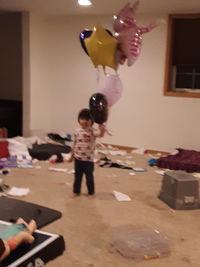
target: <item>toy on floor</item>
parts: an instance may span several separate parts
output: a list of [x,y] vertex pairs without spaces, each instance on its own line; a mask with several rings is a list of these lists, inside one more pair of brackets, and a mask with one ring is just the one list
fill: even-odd
[[10,225],[6,227],[2,230],[0,232],[0,261],[1,261],[5,258],[14,250],[21,244],[24,242],[27,243],[32,243],[34,240],[33,233],[36,229],[37,228],[35,220],[31,220],[29,223],[25,222],[22,218],[18,218],[18,219],[15,224]]

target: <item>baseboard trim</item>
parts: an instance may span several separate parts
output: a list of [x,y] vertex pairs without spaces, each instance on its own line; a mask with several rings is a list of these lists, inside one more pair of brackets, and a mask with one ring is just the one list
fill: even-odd
[[[135,147],[124,146],[120,145],[110,144],[103,143],[103,145],[107,146],[111,146],[118,149],[123,150],[124,150],[129,153],[130,152],[135,149],[138,149]],[[145,150],[145,154],[147,153],[154,154],[161,153],[159,154],[166,155],[170,153],[167,152],[155,150],[147,149]]]

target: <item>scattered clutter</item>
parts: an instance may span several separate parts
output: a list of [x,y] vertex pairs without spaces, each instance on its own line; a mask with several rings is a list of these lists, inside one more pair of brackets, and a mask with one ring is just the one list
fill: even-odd
[[66,162],[70,160],[71,156],[71,152],[67,153],[61,153],[56,155],[52,155],[49,159],[49,162],[52,163],[61,163],[66,161]]
[[63,162],[63,158],[62,154],[56,154],[58,155],[53,155],[49,158],[49,162],[52,163],[59,163]]
[[157,162],[157,160],[155,159],[150,159],[148,162],[149,166],[156,166]]
[[49,167],[48,170],[51,171],[61,172],[65,172],[66,174],[67,170],[66,168],[59,168]]
[[156,173],[162,175],[164,175],[165,171],[163,170],[155,170]]
[[0,196],[4,196],[7,194],[5,193],[8,189],[9,190],[10,187],[6,184],[5,183],[3,178],[0,178]]
[[0,169],[0,174],[7,175],[10,171],[7,169],[2,169],[1,171]]
[[[107,157],[103,157],[100,159],[100,163],[99,166],[102,167],[110,168],[113,167],[123,169],[135,170],[133,171],[138,172],[143,172],[147,171],[146,169],[142,168],[135,168],[127,166],[125,166],[121,160],[115,160],[117,161],[121,163],[121,164],[114,162],[110,159],[107,158]],[[130,166],[131,164],[131,162],[127,162],[129,163]],[[133,164],[135,164],[134,162]]]
[[18,167],[17,164],[17,156],[11,156],[6,158],[4,157],[5,158],[0,158],[0,168],[14,168]]
[[72,142],[72,136],[70,134],[66,134],[64,137],[56,133],[51,133],[47,134],[48,137],[54,141],[58,142],[59,143],[67,145],[67,142]]
[[130,152],[142,155],[147,153],[147,150],[144,148],[136,148],[138,149],[134,149]]
[[73,169],[71,170],[70,170],[66,173],[70,174],[74,174],[75,172],[75,170]]
[[127,153],[127,152],[122,150],[116,149],[118,150],[110,148],[104,146],[100,148],[99,147],[97,152],[100,154],[107,155],[111,154],[109,155],[115,156],[119,156],[117,155],[121,156],[125,156]]
[[136,172],[146,172],[147,170],[148,169],[140,168],[134,168],[132,169]]
[[114,190],[113,193],[114,197],[115,196],[118,201],[129,201],[132,199],[127,195],[125,194]]
[[8,190],[6,192],[7,195],[14,196],[26,196],[30,191],[30,189],[28,188],[19,188],[14,186],[12,187]]
[[193,176],[197,178],[200,178],[200,173],[192,173]]

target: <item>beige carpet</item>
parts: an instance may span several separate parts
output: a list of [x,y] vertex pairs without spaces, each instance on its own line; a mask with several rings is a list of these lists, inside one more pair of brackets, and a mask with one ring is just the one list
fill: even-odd
[[[73,174],[69,174],[61,172],[48,171],[48,167],[66,168],[69,170],[73,169],[73,163],[67,163],[51,164],[44,162],[38,162],[33,166],[41,166],[41,168],[22,169],[24,168],[11,169],[10,173],[6,178],[6,183],[11,186],[22,187],[29,187],[31,191],[26,197],[17,197],[19,199],[46,206],[61,211],[63,215],[62,218],[46,226],[42,230],[63,235],[66,243],[66,249],[63,255],[48,263],[47,266],[52,267],[130,267],[134,266],[141,267],[200,267],[200,210],[178,211],[174,211],[163,202],[157,198],[161,187],[162,175],[155,173],[156,167],[149,167],[147,163],[149,159],[148,155],[129,154],[133,157],[128,159],[127,156],[108,156],[114,160],[119,159],[125,161],[135,161],[134,167],[147,168],[148,171],[143,173],[137,173],[133,176],[129,175],[130,171],[116,168],[101,168],[96,164],[95,171],[96,199],[87,199],[86,192],[85,179],[82,188],[83,195],[78,198],[72,199],[71,196],[73,180]],[[150,228],[158,230],[169,237],[171,245],[171,256],[156,259],[137,261],[124,257],[111,246],[110,233],[114,228],[126,226],[127,225],[145,225]],[[126,194],[133,200],[125,202],[118,201],[112,194],[113,189]]]

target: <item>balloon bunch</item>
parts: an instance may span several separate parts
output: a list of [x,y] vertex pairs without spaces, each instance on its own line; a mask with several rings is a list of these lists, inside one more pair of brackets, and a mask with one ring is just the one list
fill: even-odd
[[89,101],[89,106],[91,115],[92,115],[94,122],[101,124],[107,121],[108,115],[108,109],[107,100],[105,96],[103,94],[99,93],[96,93],[92,95]]
[[139,1],[138,1],[132,3],[128,3],[119,11],[117,15],[114,15],[114,21],[113,26],[115,33],[113,37],[112,32],[98,24],[94,26],[93,31],[89,30],[85,30],[80,33],[80,40],[82,47],[86,53],[91,59],[95,67],[102,65],[105,71],[106,66],[113,68],[115,71],[119,66],[119,64],[123,64],[127,59],[127,65],[132,66],[135,61],[138,57],[140,53],[143,39],[143,34],[148,32],[155,28],[157,24],[150,24],[146,27],[140,27],[137,25],[136,16],[135,14],[139,5]]
[[[104,71],[104,75],[98,78],[98,86],[97,93],[92,95],[89,102],[90,108],[94,118],[94,121],[98,123],[102,123],[106,121],[108,117],[108,109],[118,101],[122,94],[122,83],[117,72],[119,65],[124,63],[127,59],[127,65],[131,67],[140,54],[142,44],[143,34],[148,32],[155,28],[156,24],[150,24],[146,27],[139,27],[136,22],[135,14],[140,1],[138,1],[131,3],[133,4],[128,3],[120,10],[118,14],[114,16],[114,21],[113,26],[115,33],[113,37],[112,32],[98,24],[94,26],[93,30],[85,30],[81,32],[79,36],[81,45],[85,52],[90,58],[95,67],[102,66]],[[112,75],[106,74],[105,69],[107,66],[115,70],[116,74]]]
[[127,65],[131,67],[138,57],[139,56],[142,44],[143,34],[148,32],[155,28],[157,24],[150,24],[146,27],[138,27],[137,23],[136,22],[135,13],[138,7],[139,3],[139,1],[135,1],[137,2],[131,4],[129,3],[124,6],[117,15],[114,16],[114,27],[116,39],[118,40],[118,55],[117,60],[119,64],[123,64],[126,59],[127,59]]
[[118,41],[116,39],[109,30],[105,30],[101,25],[97,24],[96,26],[95,24],[93,31],[85,30],[84,31],[80,33],[80,38],[81,44],[84,50],[90,57],[95,67],[102,65],[105,71],[105,67],[108,66],[114,69],[116,69],[115,55]]

